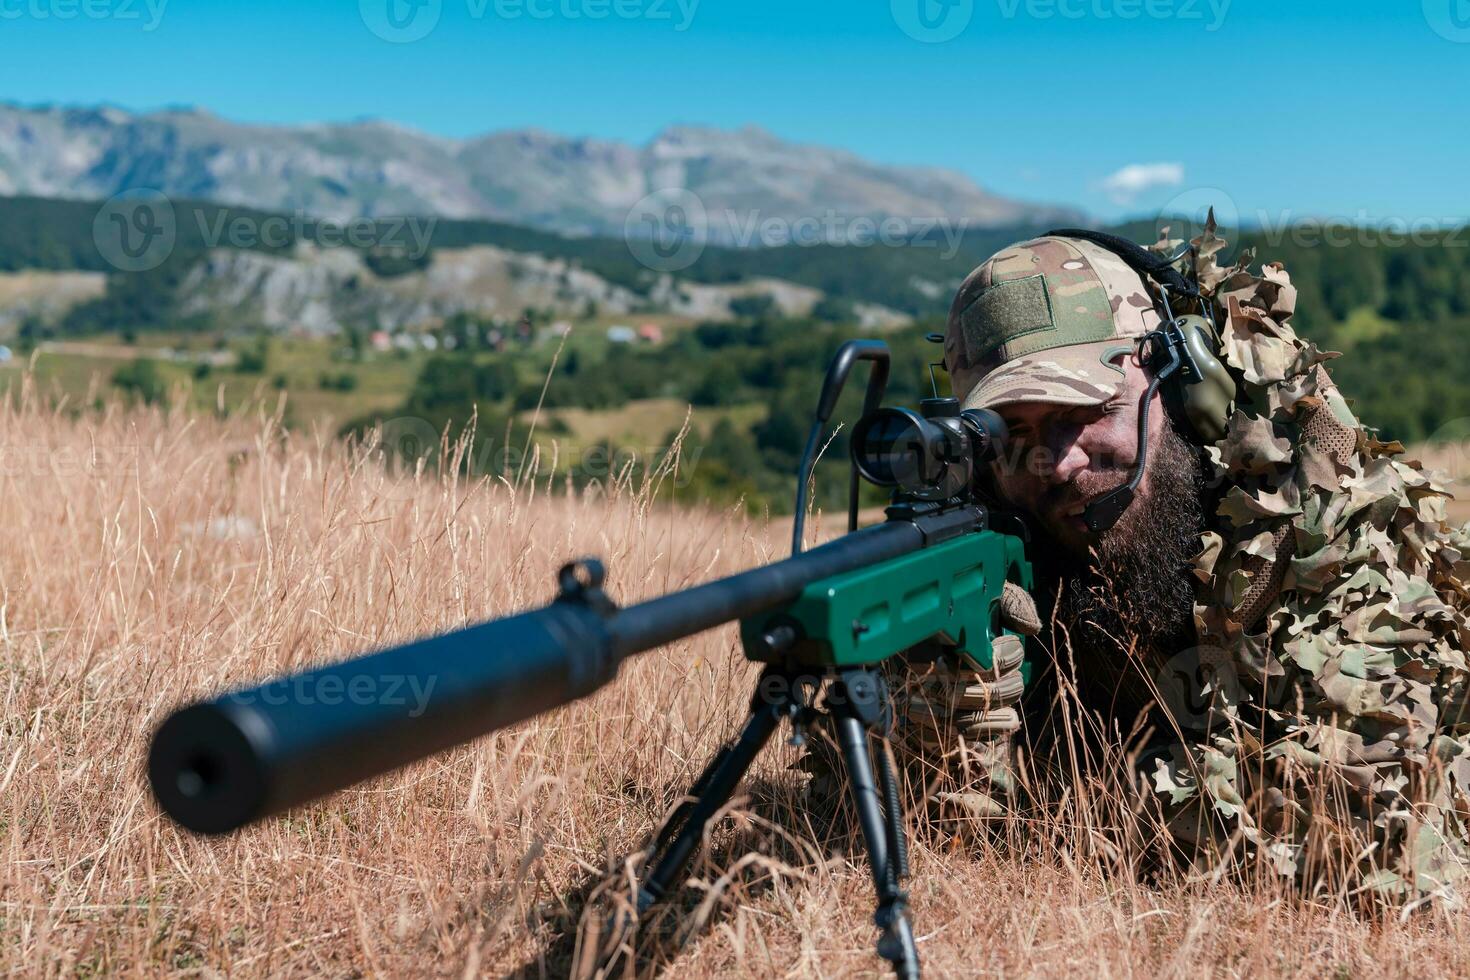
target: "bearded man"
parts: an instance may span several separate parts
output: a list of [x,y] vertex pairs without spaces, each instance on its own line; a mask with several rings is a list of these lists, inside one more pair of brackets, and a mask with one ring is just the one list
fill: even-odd
[[[1089,232],[1058,232],[1001,250],[966,278],[952,305],[945,338],[945,363],[962,407],[995,409],[1010,426],[1008,450],[994,466],[994,495],[1028,519],[1042,602],[1054,629],[1045,645],[1060,665],[1065,647],[1082,702],[1126,733],[1141,712],[1159,734],[1141,755],[1139,784],[1161,805],[1172,838],[1196,860],[1259,855],[1284,875],[1345,862],[1357,886],[1408,898],[1447,892],[1470,866],[1470,727],[1465,650],[1470,648],[1470,529],[1446,526],[1447,490],[1358,423],[1323,366],[1330,357],[1296,336],[1289,323],[1297,293],[1278,264],[1252,274],[1249,253],[1227,267],[1215,261],[1225,245],[1211,222],[1193,243],[1162,241],[1151,252]],[[998,674],[962,671],[909,678],[907,724],[929,757],[982,761],[980,786],[946,798],[968,801],[974,812],[1001,810],[1015,794],[1009,771],[1013,709],[984,702],[1008,686]],[[1201,326],[1193,346],[1177,343],[1184,313]]]

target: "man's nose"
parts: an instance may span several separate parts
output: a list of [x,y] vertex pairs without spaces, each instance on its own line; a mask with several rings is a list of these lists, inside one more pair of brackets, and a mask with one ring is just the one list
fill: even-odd
[[1085,447],[1081,438],[1081,427],[1073,426],[1064,426],[1054,431],[1050,447],[1051,453],[1056,462],[1050,473],[1051,482],[1058,484],[1065,484],[1073,481],[1077,475],[1089,468],[1091,458]]

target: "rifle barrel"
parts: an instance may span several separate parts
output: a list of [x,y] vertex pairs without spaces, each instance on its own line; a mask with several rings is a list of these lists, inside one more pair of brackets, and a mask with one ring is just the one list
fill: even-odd
[[812,582],[916,551],[924,546],[924,534],[910,521],[892,521],[863,529],[790,558],[609,613],[584,602],[559,600],[534,610],[282,678],[188,706],[172,714],[155,733],[149,756],[149,779],[162,809],[186,828],[200,833],[221,834],[591,694],[612,680],[624,658],[791,600]]

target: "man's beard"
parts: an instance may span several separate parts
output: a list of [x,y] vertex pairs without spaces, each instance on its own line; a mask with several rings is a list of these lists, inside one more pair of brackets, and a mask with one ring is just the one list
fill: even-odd
[[[1033,553],[1043,600],[1051,600],[1056,613],[1057,645],[1070,645],[1078,692],[1086,705],[1116,715],[1134,715],[1149,702],[1157,673],[1171,656],[1195,643],[1193,562],[1201,548],[1201,533],[1205,529],[1203,464],[1199,452],[1168,425],[1157,447],[1151,451],[1147,474],[1148,489],[1126,509],[1117,524],[1094,542],[1085,558],[1043,529]],[[1085,473],[1067,493],[1089,498],[1122,484],[1119,474]],[[1067,659],[1059,649],[1058,669],[1069,674]]]

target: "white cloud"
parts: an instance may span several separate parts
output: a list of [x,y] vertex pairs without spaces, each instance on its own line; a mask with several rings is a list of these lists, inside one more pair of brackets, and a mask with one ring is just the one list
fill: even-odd
[[1131,163],[1103,179],[1101,185],[1115,203],[1122,205],[1131,203],[1142,192],[1157,187],[1181,185],[1184,180],[1184,165],[1176,162]]

